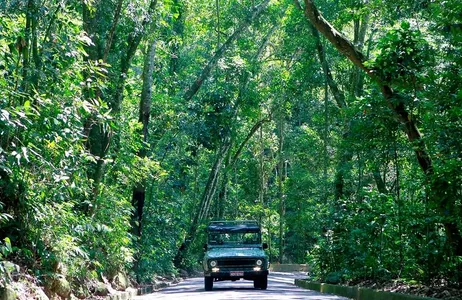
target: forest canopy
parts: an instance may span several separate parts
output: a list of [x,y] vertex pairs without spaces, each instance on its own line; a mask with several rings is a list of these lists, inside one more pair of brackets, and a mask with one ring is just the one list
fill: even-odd
[[111,280],[123,272],[139,283],[149,283],[156,274],[168,274],[196,268],[206,236],[205,227],[210,220],[256,220],[261,223],[271,262],[310,264],[312,279],[338,283],[354,283],[366,280],[416,282],[430,285],[439,284],[461,288],[462,274],[462,4],[458,1],[430,0],[244,0],[240,1],[158,0],[2,0],[0,10],[0,289],[10,282],[8,262],[20,265],[23,272],[38,277],[40,285],[49,285],[58,277],[67,279],[73,291],[89,294],[86,283],[103,275]]

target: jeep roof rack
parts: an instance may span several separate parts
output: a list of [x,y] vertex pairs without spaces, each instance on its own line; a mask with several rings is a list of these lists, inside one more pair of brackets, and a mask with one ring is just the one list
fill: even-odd
[[211,221],[207,227],[207,231],[212,232],[260,232],[260,227],[257,221],[253,220],[236,220],[234,221]]

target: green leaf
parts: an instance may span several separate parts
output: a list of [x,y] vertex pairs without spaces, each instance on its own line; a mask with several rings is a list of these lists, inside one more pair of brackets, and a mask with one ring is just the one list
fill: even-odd
[[9,238],[10,237],[7,237],[3,240],[5,241],[5,245],[9,252],[13,251],[12,250],[12,247],[11,242]]
[[401,28],[405,30],[409,30],[410,28],[410,23],[407,21],[403,21],[401,24]]
[[29,162],[28,154],[27,153],[27,148],[25,147],[20,148],[22,149],[23,157],[27,160],[25,161]]

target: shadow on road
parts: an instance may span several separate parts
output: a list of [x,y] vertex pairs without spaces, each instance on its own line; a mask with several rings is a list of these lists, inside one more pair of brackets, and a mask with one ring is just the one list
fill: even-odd
[[322,294],[312,291],[298,288],[292,284],[293,280],[278,277],[272,278],[270,276],[267,290],[253,289],[253,282],[244,280],[232,282],[228,281],[215,282],[212,291],[204,291],[203,278],[192,278],[185,281],[180,284],[163,290],[153,294],[135,298],[140,300],[157,299],[185,299],[208,300],[226,300],[231,299],[256,300],[291,300],[298,299],[321,300],[334,300],[347,299],[341,297]]

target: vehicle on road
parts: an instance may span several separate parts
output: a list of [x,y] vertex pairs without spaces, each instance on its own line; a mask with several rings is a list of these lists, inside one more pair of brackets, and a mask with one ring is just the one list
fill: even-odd
[[267,289],[269,261],[264,249],[268,247],[266,243],[262,243],[260,226],[257,221],[213,221],[207,227],[207,244],[204,246],[205,252],[203,260],[204,278],[204,286],[206,291],[212,290],[215,281],[231,280],[234,281],[242,279],[249,280],[253,280],[255,288],[266,290]]

